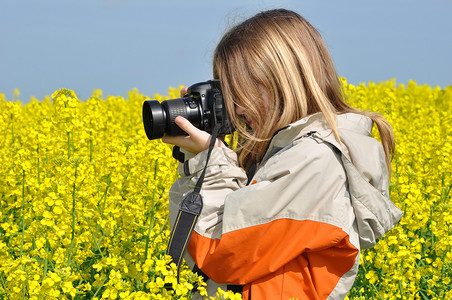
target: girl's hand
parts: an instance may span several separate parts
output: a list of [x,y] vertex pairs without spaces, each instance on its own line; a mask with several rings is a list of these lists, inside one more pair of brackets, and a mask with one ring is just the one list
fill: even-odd
[[[175,123],[184,131],[189,135],[187,136],[164,136],[162,139],[163,142],[171,144],[178,146],[195,154],[197,154],[209,148],[210,141],[211,135],[208,133],[197,128],[188,121],[188,120],[181,116],[175,118]],[[218,138],[214,147],[226,147]]]
[[[186,132],[189,136],[164,136],[162,139],[163,142],[171,144],[178,146],[195,154],[197,154],[202,151],[209,148],[210,141],[211,135],[208,133],[199,129],[194,126],[186,119],[181,116],[175,118],[175,122],[182,130]],[[224,147],[224,145],[218,138],[214,147]],[[188,87],[184,87],[181,91],[181,97],[183,97],[187,92]]]

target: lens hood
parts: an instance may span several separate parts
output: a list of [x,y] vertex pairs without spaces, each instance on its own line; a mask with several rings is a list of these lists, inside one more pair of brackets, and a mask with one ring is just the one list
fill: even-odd
[[143,120],[145,131],[147,136],[150,140],[162,138],[167,129],[167,118],[166,113],[163,107],[159,101],[155,100],[145,101],[143,105]]

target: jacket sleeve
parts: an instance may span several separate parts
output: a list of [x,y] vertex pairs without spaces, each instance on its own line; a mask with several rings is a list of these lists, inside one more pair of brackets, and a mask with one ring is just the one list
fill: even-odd
[[[349,242],[348,235],[343,229],[345,223],[354,221],[347,219],[344,206],[345,197],[337,196],[344,192],[346,177],[337,155],[327,145],[315,146],[316,151],[303,151],[306,147],[298,145],[275,155],[256,173],[252,185],[243,186],[245,178],[219,149],[216,153],[218,156],[211,162],[202,191],[204,204],[203,211],[188,246],[189,253],[201,270],[216,282],[222,283],[247,284],[274,272],[301,255],[309,256],[314,267],[323,268],[328,264],[340,276],[353,266],[358,250]],[[198,177],[183,176],[180,182],[189,181],[192,187]],[[193,160],[190,166],[196,173],[200,173],[200,169]],[[337,264],[338,258],[342,263]]]
[[[247,181],[247,177],[245,171],[238,166],[236,153],[232,150],[228,148],[213,148],[202,187],[201,194],[203,197],[203,208],[195,228],[197,231],[207,235],[219,237],[222,221],[224,202],[226,195],[245,186]],[[193,190],[204,168],[207,155],[207,149],[197,155],[188,152],[184,152],[186,159],[185,163],[179,164],[178,170],[181,177],[172,185],[169,193],[170,203],[169,201],[170,221],[171,228],[173,227],[179,208],[181,200],[186,193]]]

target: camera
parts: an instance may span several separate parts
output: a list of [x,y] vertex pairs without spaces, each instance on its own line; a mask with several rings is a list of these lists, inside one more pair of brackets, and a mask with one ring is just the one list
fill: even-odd
[[211,134],[216,125],[220,124],[219,136],[223,136],[232,133],[233,129],[224,103],[219,80],[208,80],[208,81],[197,83],[189,87],[186,94],[182,98],[166,100],[161,102],[154,100],[148,100],[143,103],[143,118],[144,128],[147,136],[150,140],[162,138],[165,133],[170,136],[187,135],[174,121],[177,116],[183,116],[188,120],[196,127]]

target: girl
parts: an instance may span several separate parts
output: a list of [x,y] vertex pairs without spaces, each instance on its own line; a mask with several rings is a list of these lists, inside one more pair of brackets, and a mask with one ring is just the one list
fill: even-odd
[[[360,111],[347,105],[344,101],[339,80],[327,49],[320,35],[303,17],[292,11],[278,9],[259,13],[229,30],[218,44],[213,57],[213,77],[220,80],[225,104],[239,136],[239,146],[236,153],[218,140],[211,154],[201,192],[204,206],[188,246],[187,262],[208,276],[208,295],[215,295],[217,288],[227,289],[239,285],[244,299],[343,299],[352,286],[358,270],[360,249],[374,246],[377,240],[400,220],[402,213],[389,199],[388,188],[391,158],[395,148],[392,127],[378,114]],[[189,136],[163,137],[164,142],[180,146],[185,154],[185,162],[179,166],[180,177],[170,190],[170,216],[173,225],[182,196],[193,189],[204,167],[210,135],[198,129],[181,117],[176,117],[176,124],[187,132]],[[378,128],[382,143],[370,136],[374,123]]]

